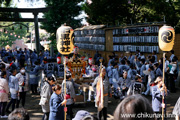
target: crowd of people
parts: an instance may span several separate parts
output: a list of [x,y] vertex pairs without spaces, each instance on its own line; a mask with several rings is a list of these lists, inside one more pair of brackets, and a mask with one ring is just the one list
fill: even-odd
[[[0,117],[5,118],[9,117],[4,113],[10,113],[20,106],[20,102],[22,103],[22,107],[25,107],[26,99],[26,95],[31,87],[31,94],[40,94],[41,98],[39,104],[42,108],[43,116],[43,120],[64,120],[64,109],[67,113],[70,120],[80,120],[84,118],[101,120],[103,115],[104,120],[108,119],[107,118],[108,98],[113,96],[117,99],[121,101],[114,113],[114,120],[123,120],[122,116],[119,115],[125,113],[133,114],[144,113],[146,112],[160,114],[163,107],[166,112],[165,102],[161,100],[163,96],[166,96],[170,93],[175,93],[176,91],[175,82],[176,84],[179,69],[178,62],[178,58],[174,55],[174,51],[172,49],[170,59],[166,55],[165,66],[165,83],[163,83],[163,58],[158,58],[155,50],[150,56],[146,56],[138,50],[134,54],[130,52],[129,56],[125,56],[121,55],[120,57],[113,52],[109,57],[107,65],[105,64],[105,60],[98,51],[96,53],[93,58],[88,55],[80,58],[88,63],[85,69],[84,77],[93,77],[95,81],[91,84],[93,91],[89,90],[88,102],[93,98],[97,101],[97,91],[98,81],[101,77],[103,81],[103,108],[97,112],[97,117],[93,116],[87,111],[78,111],[75,117],[72,109],[76,100],[75,101],[76,90],[83,86],[74,82],[70,68],[65,68],[66,74],[66,79],[61,84],[57,84],[56,79],[59,77],[64,77],[64,68],[61,59],[61,54],[50,56],[49,50],[41,51],[37,54],[36,50],[20,49],[10,50],[1,49],[0,54],[1,55],[0,62]],[[180,110],[176,107],[180,105],[178,101],[172,114],[180,115]],[[39,73],[43,71],[44,75],[43,82],[39,85]],[[147,99],[142,96],[152,95],[152,104],[151,106]],[[74,55],[79,57],[79,54],[75,51]],[[102,61],[102,69],[100,66],[100,58]],[[99,107],[99,102],[96,102],[96,106]],[[10,102],[8,97],[10,92]],[[67,109],[63,108],[66,104]],[[38,92],[38,87],[40,85],[40,89]],[[71,54],[68,58],[72,58]],[[131,105],[133,109],[129,108]],[[66,95],[64,92],[66,89]],[[66,80],[66,85],[64,84]]]

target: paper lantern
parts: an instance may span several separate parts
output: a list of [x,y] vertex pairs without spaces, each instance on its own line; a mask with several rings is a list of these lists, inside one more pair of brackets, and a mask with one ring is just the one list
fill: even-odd
[[57,31],[56,35],[57,43],[57,48],[60,53],[64,55],[68,55],[69,54],[73,51],[74,47],[74,38],[73,29],[71,27],[67,26],[62,26],[58,28]]
[[173,48],[175,36],[175,31],[173,27],[169,26],[164,26],[160,28],[158,37],[159,39],[159,46],[162,51],[171,51]]

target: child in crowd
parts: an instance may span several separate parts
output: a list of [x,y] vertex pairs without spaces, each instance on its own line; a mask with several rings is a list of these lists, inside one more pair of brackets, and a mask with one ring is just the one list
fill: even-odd
[[61,86],[57,85],[56,84],[53,88],[54,93],[52,95],[50,99],[50,113],[49,120],[64,120],[64,106],[67,102],[66,98],[65,100],[63,94],[61,92]]

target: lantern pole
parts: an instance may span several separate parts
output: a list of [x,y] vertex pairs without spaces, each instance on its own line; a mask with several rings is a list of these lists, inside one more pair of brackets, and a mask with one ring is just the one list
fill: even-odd
[[[164,103],[165,105],[164,100],[165,96],[164,93],[164,89],[162,92],[162,120],[164,120],[164,107],[165,109]],[[163,54],[163,79],[162,80],[164,85],[165,83],[164,84],[165,75],[165,57],[166,53],[164,51]],[[164,86],[163,85],[163,87],[164,87]]]
[[[68,26],[63,26],[63,25],[57,29],[56,35],[57,37],[56,36],[57,42],[57,48],[59,52],[63,55],[65,56],[63,56],[64,58],[64,82],[63,80],[64,88],[64,98],[66,101],[66,56],[70,54],[73,50],[74,46],[74,37],[73,30],[72,28]],[[65,112],[64,115],[64,120],[66,120],[67,107],[65,103],[64,112]],[[68,44],[65,44],[66,43]]]
[[165,86],[164,80],[165,78],[165,57],[166,53],[164,52],[171,51],[173,48],[175,36],[175,32],[173,27],[164,25],[164,26],[159,29],[158,39],[159,47],[163,52],[163,76],[162,80],[163,84],[163,88],[162,89],[164,90],[161,91],[162,93],[162,106],[161,104],[162,108],[162,120],[164,120],[165,116],[164,115],[164,111],[165,107],[166,107],[164,102],[165,96],[165,92],[166,90],[163,89],[166,89]]

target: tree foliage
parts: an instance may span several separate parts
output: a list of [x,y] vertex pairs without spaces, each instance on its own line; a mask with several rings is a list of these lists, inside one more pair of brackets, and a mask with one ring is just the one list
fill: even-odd
[[[11,26],[7,27],[6,26],[13,24],[11,23],[13,22],[9,22],[3,23],[5,22],[0,22],[0,27],[1,25],[0,32],[0,47],[3,47],[7,45],[11,46],[15,40],[21,39],[25,37],[27,33],[27,27],[25,27],[19,24],[15,24]],[[26,24],[25,22],[24,24]],[[5,27],[3,27],[4,25]]]
[[[0,0],[0,7],[10,7],[12,2],[12,0]],[[12,18],[13,16],[14,15],[10,12],[0,12],[0,17],[5,18]]]
[[48,39],[52,40],[52,43],[55,44],[56,40],[56,31],[62,24],[66,23],[67,25],[73,27],[71,28],[76,28],[80,26],[80,19],[74,19],[74,17],[78,16],[81,10],[81,6],[77,5],[83,0],[45,0],[47,7],[50,7],[49,11],[46,13],[45,13],[43,17],[47,19],[47,21],[42,23],[41,28],[44,29],[51,34],[50,38]]
[[113,25],[137,23],[154,22],[159,22],[163,21],[165,16],[166,22],[166,23],[176,27],[178,28],[179,24],[180,12],[180,4],[179,0],[129,0],[91,0],[92,2],[91,4],[87,2],[86,1],[84,5],[83,3],[83,8],[86,13],[87,13],[88,17],[86,18],[89,23],[92,24],[98,24]]
[[0,7],[9,7],[11,2],[13,1],[11,0],[0,0]]

